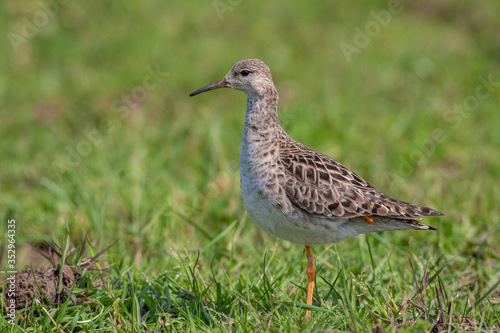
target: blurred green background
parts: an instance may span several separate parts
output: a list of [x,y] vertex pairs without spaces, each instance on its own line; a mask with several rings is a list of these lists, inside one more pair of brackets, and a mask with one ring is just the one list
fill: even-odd
[[[488,288],[498,278],[500,177],[500,76],[499,1],[401,1],[398,13],[390,13],[388,1],[328,1],[311,3],[295,1],[84,1],[5,1],[0,6],[0,28],[4,36],[0,52],[0,133],[0,206],[2,219],[16,218],[20,269],[33,261],[33,252],[24,246],[26,240],[41,246],[42,239],[63,239],[66,220],[77,243],[85,231],[100,248],[120,237],[107,260],[117,264],[117,272],[133,265],[152,274],[173,268],[171,253],[204,249],[200,262],[218,258],[222,263],[255,258],[257,268],[266,251],[277,241],[252,225],[247,218],[239,191],[239,145],[245,110],[245,96],[241,92],[221,90],[189,99],[189,93],[224,76],[236,60],[259,57],[270,67],[280,96],[279,115],[283,126],[293,138],[342,162],[386,194],[446,212],[448,216],[422,221],[438,228],[438,233],[396,232],[370,236],[375,257],[384,256],[388,242],[425,259],[456,257],[454,269],[466,269],[472,257],[480,255],[484,272],[470,278]],[[349,271],[362,271],[363,263],[348,249],[365,237],[337,245]],[[302,247],[282,241],[276,250],[277,260],[302,260]]]

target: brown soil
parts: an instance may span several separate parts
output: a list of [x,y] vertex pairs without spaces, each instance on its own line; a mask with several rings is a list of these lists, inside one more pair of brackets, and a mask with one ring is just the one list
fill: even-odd
[[[42,303],[59,303],[64,301],[69,293],[68,291],[74,282],[78,282],[81,276],[79,272],[74,271],[67,265],[63,265],[63,278],[62,280],[63,286],[61,294],[57,293],[60,265],[54,266],[49,264],[35,269],[32,273],[31,267],[19,272],[15,275],[15,296],[12,295],[12,288],[4,288],[4,293],[6,304],[13,299],[15,300],[15,308],[18,310],[32,305],[34,297]],[[41,296],[38,286],[39,286],[44,296]],[[9,279],[7,283],[10,287]],[[35,284],[34,276],[36,280]]]

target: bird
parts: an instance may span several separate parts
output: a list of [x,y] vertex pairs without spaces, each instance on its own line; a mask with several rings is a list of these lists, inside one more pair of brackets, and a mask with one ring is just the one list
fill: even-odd
[[[266,232],[281,238],[304,246],[308,261],[306,272],[308,280],[306,298],[306,305],[312,305],[313,291],[316,267],[310,247],[314,245],[336,243],[359,234],[383,231],[411,229],[426,230],[437,230],[416,220],[423,216],[441,216],[446,215],[434,209],[419,206],[392,198],[380,192],[350,169],[328,156],[304,145],[291,138],[280,124],[277,113],[278,95],[269,67],[260,59],[247,59],[236,62],[224,78],[191,93],[190,96],[221,88],[231,88],[245,92],[247,99],[246,111],[240,150],[240,184],[244,205],[251,220]],[[310,319],[311,313],[306,307],[306,322]]]

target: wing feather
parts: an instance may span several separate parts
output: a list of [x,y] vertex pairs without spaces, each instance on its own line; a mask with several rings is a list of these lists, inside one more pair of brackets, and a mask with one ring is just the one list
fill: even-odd
[[379,192],[359,176],[340,163],[327,156],[297,142],[290,140],[283,140],[280,149],[280,162],[283,166],[286,174],[281,183],[289,200],[297,207],[311,214],[322,216],[327,218],[340,217],[348,218],[373,215],[401,219],[412,219],[416,216],[437,216],[445,214],[431,208],[418,206],[389,197]]

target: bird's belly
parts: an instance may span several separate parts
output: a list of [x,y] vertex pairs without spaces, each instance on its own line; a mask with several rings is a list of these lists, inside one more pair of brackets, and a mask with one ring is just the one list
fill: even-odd
[[256,182],[247,180],[241,178],[241,189],[244,202],[248,215],[252,221],[266,232],[281,238],[295,243],[307,245],[324,244],[336,243],[359,234],[344,224],[350,220],[345,218],[325,219],[310,215],[296,208],[294,212],[283,212],[275,207],[273,204],[274,199],[280,200],[280,198],[271,198],[263,195],[261,190]]
[[279,194],[268,186],[273,180],[273,175],[279,172],[270,154],[260,156],[259,154],[273,149],[262,142],[260,137],[253,141],[247,138],[249,132],[244,130],[240,156],[240,185],[245,206],[251,220],[266,232],[281,238],[295,243],[308,245],[336,243],[359,234],[350,225],[350,220],[346,218],[323,218],[306,213],[293,205],[283,193]]

